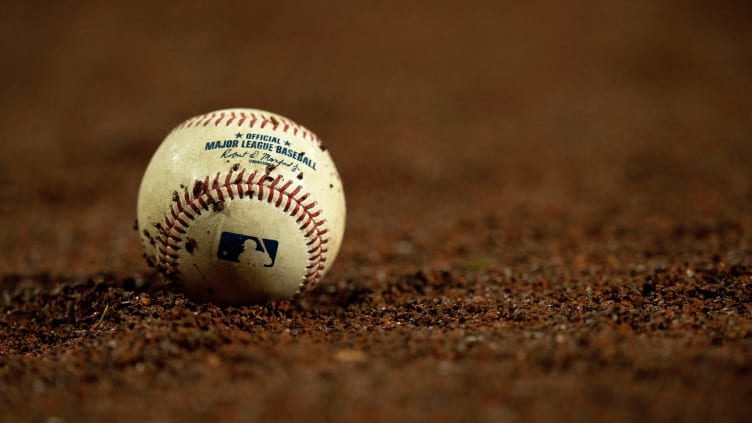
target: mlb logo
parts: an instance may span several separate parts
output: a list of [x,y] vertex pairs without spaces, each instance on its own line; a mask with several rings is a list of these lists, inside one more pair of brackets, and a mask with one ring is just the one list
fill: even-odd
[[277,240],[261,238],[254,236],[229,232],[222,232],[217,253],[217,258],[228,261],[240,262],[240,256],[245,250],[245,243],[252,240],[255,246],[254,251],[266,255],[271,261],[263,265],[266,267],[274,267],[279,244]]

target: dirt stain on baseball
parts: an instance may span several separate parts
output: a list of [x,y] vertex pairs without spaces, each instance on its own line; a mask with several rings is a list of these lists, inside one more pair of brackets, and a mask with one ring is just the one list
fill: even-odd
[[190,254],[192,254],[195,249],[197,249],[197,244],[196,240],[190,237],[186,237],[185,246],[185,250]]
[[196,180],[193,187],[192,192],[194,197],[199,195],[204,189],[204,185],[203,181],[199,180]]

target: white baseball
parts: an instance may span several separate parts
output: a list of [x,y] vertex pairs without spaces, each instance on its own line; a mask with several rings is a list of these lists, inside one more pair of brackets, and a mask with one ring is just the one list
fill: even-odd
[[147,262],[192,299],[223,304],[250,304],[271,300],[289,298],[314,286],[330,268],[339,250],[345,226],[345,201],[342,183],[331,157],[314,133],[285,117],[261,110],[236,108],[216,111],[189,119],[173,129],[158,148],[145,171],[139,192],[137,210],[139,232],[143,242]]

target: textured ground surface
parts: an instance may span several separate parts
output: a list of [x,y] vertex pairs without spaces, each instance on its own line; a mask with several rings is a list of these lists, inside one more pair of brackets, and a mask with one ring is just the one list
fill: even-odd
[[[0,405],[3,421],[264,421],[295,420],[530,421],[743,421],[752,413],[752,31],[747,2],[627,2],[563,7],[557,2],[516,5],[374,2],[357,6],[301,6],[291,2],[187,3],[176,9],[154,1],[140,5],[4,5],[0,21],[3,90],[0,96]],[[332,271],[312,295],[289,302],[238,308],[193,303],[165,288],[143,263],[137,234],[132,230],[137,186],[150,155],[170,128],[189,116],[229,106],[257,107],[284,114],[315,130],[330,148],[345,183],[349,213],[345,243]]]

